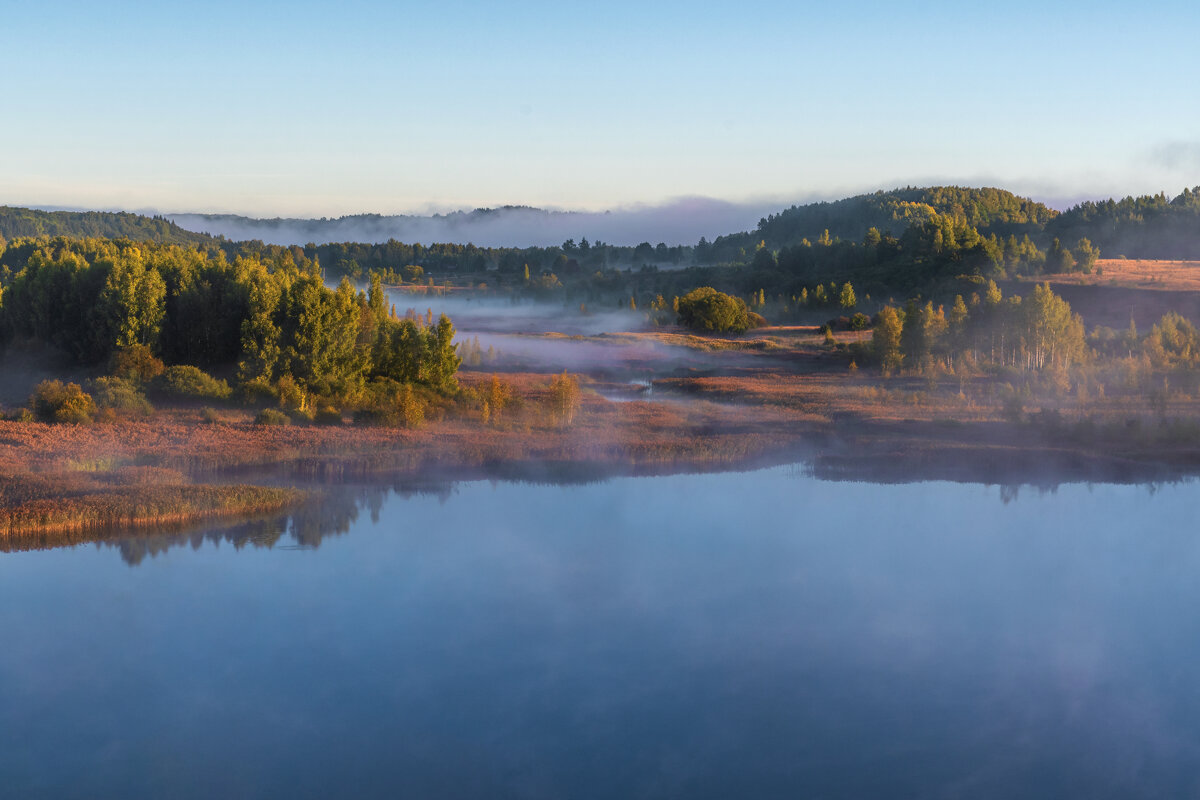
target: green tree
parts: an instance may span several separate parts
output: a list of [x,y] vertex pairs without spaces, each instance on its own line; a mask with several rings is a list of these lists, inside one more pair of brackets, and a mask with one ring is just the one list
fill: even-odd
[[310,274],[301,276],[289,288],[282,299],[284,344],[283,357],[288,365],[286,371],[312,390],[325,393],[332,387],[346,388],[359,382],[366,365],[358,348],[360,313],[355,290],[348,278],[344,278],[336,291],[331,292],[323,286],[319,277]]
[[890,306],[886,306],[878,313],[876,323],[872,335],[872,347],[876,358],[880,364],[885,374],[889,374],[900,367],[903,357],[901,350],[901,342],[902,324],[897,310]]
[[241,324],[241,356],[238,366],[238,377],[243,383],[257,380],[270,381],[274,378],[282,353],[282,331],[276,320],[279,314],[283,293],[281,281],[262,270],[251,276],[248,317]]
[[961,295],[956,295],[949,317],[949,329],[951,334],[956,337],[961,336],[964,330],[966,322],[968,318],[968,309]]
[[1200,338],[1194,325],[1176,312],[1168,312],[1153,327],[1147,341],[1149,348],[1151,359],[1162,364],[1173,364],[1194,365],[1200,358]]
[[105,358],[112,349],[127,347],[138,344],[156,347],[164,314],[165,286],[162,277],[157,270],[147,268],[138,249],[134,248],[126,254],[119,255],[108,263],[108,275],[93,312],[97,331],[103,330],[103,339],[96,354]]
[[1075,260],[1081,270],[1085,273],[1091,274],[1100,254],[1099,249],[1093,246],[1090,240],[1085,237],[1078,240],[1074,253]]
[[711,287],[699,287],[679,299],[679,320],[680,324],[698,331],[713,332],[729,332],[740,333],[746,331],[749,326],[748,310],[744,301],[716,290]]
[[1023,318],[1022,344],[1027,365],[1039,370],[1046,366],[1068,366],[1082,358],[1086,348],[1083,322],[1079,315],[1073,314],[1068,303],[1053,293],[1048,284],[1039,284],[1020,307]]
[[432,331],[428,351],[430,355],[430,362],[428,372],[429,384],[434,388],[444,392],[449,392],[457,389],[456,373],[461,363],[461,359],[457,353],[457,344],[454,343],[455,329],[449,317],[442,313],[436,326]]
[[1057,273],[1068,272],[1074,268],[1076,263],[1075,259],[1067,248],[1062,246],[1058,238],[1054,238],[1046,256],[1046,268],[1051,272]]
[[841,288],[839,301],[842,309],[847,311],[854,309],[857,303],[857,299],[853,288],[850,282],[845,282]]

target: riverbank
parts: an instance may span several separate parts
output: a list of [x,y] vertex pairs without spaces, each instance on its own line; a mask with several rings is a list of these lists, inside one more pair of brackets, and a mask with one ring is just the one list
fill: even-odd
[[1051,486],[1072,481],[1151,482],[1186,478],[1200,469],[1200,409],[1191,397],[1166,398],[1154,412],[1120,395],[1088,400],[1027,397],[1016,409],[993,377],[865,376],[835,350],[806,345],[808,352],[786,351],[793,368],[778,370],[780,349],[763,350],[758,365],[740,348],[734,368],[722,371],[719,351],[711,368],[626,386],[583,375],[579,408],[569,421],[552,414],[548,374],[504,373],[503,382],[509,397],[503,407],[482,416],[477,404],[491,378],[483,373],[463,372],[464,395],[476,398],[432,408],[424,425],[411,429],[343,424],[255,425],[253,408],[160,408],[152,418],[76,426],[0,421],[0,548],[76,543],[113,529],[181,526],[219,518],[241,518],[302,505],[321,485],[403,479],[442,482],[486,478],[554,483],[595,480],[613,476],[724,470],[802,462],[821,478],[886,482],[936,480]]

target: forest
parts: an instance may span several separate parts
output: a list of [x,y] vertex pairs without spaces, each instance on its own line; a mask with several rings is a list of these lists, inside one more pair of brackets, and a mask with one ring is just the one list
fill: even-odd
[[6,270],[14,253],[20,260],[19,269],[6,280],[0,299],[0,326],[6,338],[45,343],[67,354],[80,366],[112,369],[105,391],[128,398],[122,406],[137,407],[144,388],[197,397],[227,398],[230,389],[201,369],[233,372],[244,395],[293,396],[294,411],[309,411],[317,400],[327,407],[389,408],[416,388],[438,394],[454,392],[458,363],[452,321],[408,314],[401,318],[386,301],[378,275],[365,290],[358,290],[344,277],[336,289],[327,288],[314,261],[295,262],[287,249],[268,259],[239,255],[228,261],[221,249],[205,252],[188,247],[121,240],[60,238],[17,241],[4,252]]

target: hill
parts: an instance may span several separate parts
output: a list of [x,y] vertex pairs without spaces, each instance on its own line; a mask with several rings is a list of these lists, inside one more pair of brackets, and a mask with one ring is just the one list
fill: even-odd
[[186,228],[236,240],[259,240],[268,244],[285,245],[325,244],[335,242],[382,243],[392,240],[427,246],[440,243],[472,244],[483,247],[504,248],[555,247],[567,241],[587,240],[631,247],[643,242],[654,244],[661,242],[669,246],[690,245],[703,236],[711,238],[731,230],[746,230],[764,213],[775,210],[772,205],[732,203],[705,198],[685,197],[654,205],[640,205],[600,211],[564,211],[512,205],[428,215],[403,215],[358,214],[332,218],[284,218],[262,219],[235,215],[189,214],[170,215],[169,219]]
[[1001,189],[937,186],[923,188],[909,187],[860,195],[835,201],[796,205],[761,219],[755,231],[719,237],[713,244],[713,261],[736,260],[741,251],[765,242],[767,247],[776,250],[801,244],[805,240],[816,242],[827,232],[832,240],[861,242],[870,228],[899,237],[911,226],[925,224],[940,216],[959,224],[969,225],[985,236],[995,233],[999,237],[1033,235],[1042,231],[1045,225],[1057,215],[1056,211],[1042,204]]
[[1047,234],[1069,243],[1086,236],[1107,255],[1143,259],[1200,260],[1200,185],[1191,189],[1185,189],[1173,199],[1162,193],[1153,196],[1127,197],[1119,201],[1086,202],[1076,206],[1048,222]]
[[67,211],[44,211],[18,207],[0,206],[0,237],[10,241],[19,237],[64,236],[74,238],[100,237],[105,238],[127,238],[139,241],[152,241],[165,244],[194,244],[211,242],[213,238],[206,234],[189,231],[160,216],[151,217],[127,212]]

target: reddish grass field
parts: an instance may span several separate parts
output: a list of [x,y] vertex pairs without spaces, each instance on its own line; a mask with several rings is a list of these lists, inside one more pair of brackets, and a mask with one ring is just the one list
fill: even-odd
[[1127,288],[1174,292],[1200,292],[1200,261],[1139,260],[1127,259],[1099,259],[1092,274],[1072,273],[1051,278],[1052,285],[1092,285],[1119,288]]
[[1131,318],[1144,333],[1168,311],[1175,311],[1200,325],[1200,262],[1100,259],[1094,272],[1089,275],[1074,273],[1002,282],[1005,293],[1028,294],[1035,282],[1046,282],[1082,316],[1089,330],[1097,325],[1120,330],[1127,328]]

